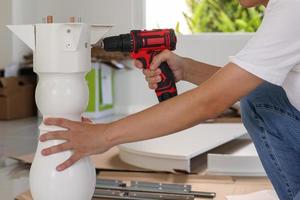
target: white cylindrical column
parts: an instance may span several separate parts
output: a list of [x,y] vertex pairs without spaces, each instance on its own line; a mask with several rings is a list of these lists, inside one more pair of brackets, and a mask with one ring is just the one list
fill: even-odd
[[[62,172],[56,171],[56,167],[67,159],[72,155],[72,151],[68,151],[45,157],[41,155],[41,150],[48,147],[62,143],[63,141],[52,140],[44,143],[39,142],[37,150],[30,172],[30,186],[32,195],[35,200],[84,200],[91,199],[94,191],[96,178],[95,169],[89,158],[84,158],[71,167]],[[39,76],[39,82],[36,89],[36,100],[38,107],[43,115],[49,117],[61,117],[73,120],[80,120],[80,115],[85,109],[88,102],[88,89],[85,80],[85,73],[41,73]],[[50,131],[63,130],[62,128],[56,127],[51,127],[41,124],[39,128],[40,130],[40,135]]]
[[[88,88],[85,79],[85,75],[90,69],[90,36],[87,24],[40,24],[35,26],[36,36],[36,49],[34,57],[34,70],[39,76],[39,81],[36,90],[36,103],[44,118],[47,117],[57,117],[80,121],[81,114],[83,113],[88,103]],[[56,169],[57,166],[68,159],[72,155],[72,151],[68,151],[45,157],[41,155],[41,150],[65,142],[65,141],[52,140],[44,143],[39,142],[35,157],[30,172],[30,186],[32,195],[35,200],[86,200],[91,199],[94,192],[96,178],[95,169],[89,158],[85,158],[76,163],[65,171],[59,172]],[[40,130],[40,135],[50,131],[65,130],[59,127],[51,127],[41,124],[39,128]]]
[[[89,26],[83,23],[68,23],[64,24],[45,24],[27,25],[7,26],[12,31],[30,47],[34,53],[34,70],[39,76],[39,81],[36,90],[36,103],[44,118],[47,117],[58,117],[72,120],[79,121],[88,103],[88,88],[85,79],[85,75],[91,68],[91,43],[95,44],[112,26],[94,25]],[[61,172],[56,171],[57,166],[68,159],[72,155],[73,151],[67,151],[51,155],[46,157],[41,155],[41,150],[65,142],[60,140],[53,140],[42,143],[39,141],[36,153],[30,172],[30,188],[34,200],[88,200],[92,198],[95,188],[96,177],[95,172],[95,168],[88,157],[82,159],[69,168]],[[51,131],[64,130],[62,127],[47,126],[41,124],[39,128],[41,135]]]
[[85,110],[88,103],[88,87],[86,83],[85,77],[85,73],[39,73],[39,81],[36,90],[36,102],[39,109],[44,117],[61,117],[68,118],[74,120],[80,120],[80,116]]

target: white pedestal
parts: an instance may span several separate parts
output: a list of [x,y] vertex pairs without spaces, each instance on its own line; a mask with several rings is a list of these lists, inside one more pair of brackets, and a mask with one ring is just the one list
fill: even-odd
[[[91,68],[91,45],[97,42],[111,26],[98,26],[94,25],[90,26],[82,23],[68,23],[64,24],[43,24],[31,25],[9,26],[12,31],[30,47],[34,50],[34,70],[39,76],[39,81],[36,90],[36,103],[44,118],[49,117],[57,117],[80,121],[81,115],[86,108],[88,101],[88,88],[85,79],[85,75]],[[96,178],[95,169],[89,157],[82,159],[69,168],[61,172],[56,171],[57,166],[68,159],[72,155],[73,151],[67,151],[45,157],[41,155],[41,150],[65,142],[60,140],[52,140],[43,143],[39,142],[35,157],[30,172],[30,189],[34,200],[87,200],[92,198],[94,191]],[[40,135],[50,131],[65,130],[61,127],[47,126],[40,124]]]

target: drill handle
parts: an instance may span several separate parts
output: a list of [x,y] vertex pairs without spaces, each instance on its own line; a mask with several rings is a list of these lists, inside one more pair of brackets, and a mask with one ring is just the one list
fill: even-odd
[[162,62],[159,67],[161,70],[161,82],[158,83],[158,86],[156,90],[155,91],[159,101],[160,102],[164,101],[171,98],[175,96],[177,96],[177,89],[176,87],[174,75],[167,62]]
[[[176,87],[174,75],[167,62],[162,62],[159,67],[161,70],[161,82],[158,83],[158,86],[156,90],[155,90],[157,97],[159,101],[160,102],[164,101],[175,96],[177,96],[177,89]],[[143,64],[143,68],[145,69],[149,68],[152,61],[154,57],[155,56],[161,52],[159,51],[151,52],[141,51],[137,53],[131,53],[132,57],[138,60]]]

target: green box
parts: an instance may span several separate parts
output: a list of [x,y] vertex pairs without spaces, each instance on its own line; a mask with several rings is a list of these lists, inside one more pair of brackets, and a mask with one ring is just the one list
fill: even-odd
[[111,67],[105,64],[101,63],[92,63],[92,70],[86,75],[86,79],[88,84],[89,90],[89,102],[84,116],[90,118],[99,118],[114,114],[114,111],[114,71]]

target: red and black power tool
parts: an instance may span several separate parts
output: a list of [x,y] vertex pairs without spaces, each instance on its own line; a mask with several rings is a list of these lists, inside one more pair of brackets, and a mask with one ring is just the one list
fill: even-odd
[[[142,62],[143,66],[145,69],[149,68],[151,63],[154,56],[167,49],[172,51],[176,49],[176,45],[177,39],[175,33],[173,29],[155,29],[157,30],[146,31],[134,30],[127,34],[122,34],[118,36],[114,36],[103,39],[101,46],[107,51],[113,51],[130,52],[131,57],[138,60]],[[155,91],[159,101],[160,102],[164,101],[177,95],[177,91],[173,74],[167,63],[163,62],[159,67],[162,71],[161,75],[162,81],[158,83],[158,87]]]

